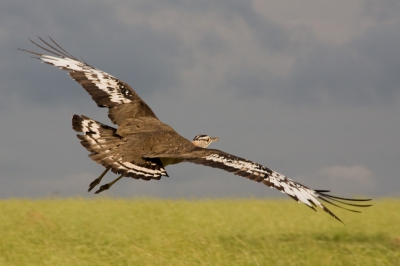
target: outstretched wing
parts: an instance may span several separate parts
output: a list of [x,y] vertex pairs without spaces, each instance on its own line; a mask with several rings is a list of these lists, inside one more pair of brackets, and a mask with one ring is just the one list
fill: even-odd
[[48,55],[21,49],[22,50],[34,54],[43,62],[60,68],[67,71],[71,77],[81,85],[92,97],[99,107],[109,107],[109,117],[113,123],[120,125],[127,118],[146,116],[157,118],[151,109],[135,92],[129,85],[124,82],[105,72],[91,66],[82,60],[76,58],[68,53],[60,46],[56,42],[50,38],[51,44],[38,37],[44,43],[40,45],[30,40],[34,44],[53,55]]
[[349,203],[353,201],[368,201],[371,199],[350,199],[338,197],[326,194],[330,190],[314,190],[295,181],[262,165],[221,151],[210,149],[207,155],[202,157],[187,159],[186,161],[194,163],[222,169],[235,174],[255,181],[264,183],[266,185],[277,189],[286,194],[298,202],[306,204],[307,206],[316,211],[315,207],[319,207],[336,219],[342,222],[340,219],[325,206],[324,206],[320,200],[350,211],[359,212],[336,204],[334,202],[356,207],[367,207],[372,205],[368,205]]
[[321,201],[325,202],[352,212],[359,212],[361,211],[350,209],[337,204],[341,204],[356,207],[367,207],[372,205],[357,204],[353,202],[363,202],[371,200],[369,199],[351,199],[338,197],[326,194],[330,190],[314,190],[291,179],[260,164],[232,155],[219,150],[196,148],[195,150],[182,154],[158,155],[160,157],[178,158],[185,161],[221,169],[252,180],[263,183],[268,186],[275,188],[286,194],[298,202],[303,203],[315,211],[316,211],[315,207],[319,207],[336,219],[342,222],[339,218],[326,207]]

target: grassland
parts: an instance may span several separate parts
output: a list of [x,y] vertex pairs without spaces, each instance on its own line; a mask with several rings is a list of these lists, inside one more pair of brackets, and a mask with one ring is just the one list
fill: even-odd
[[400,265],[400,199],[378,200],[362,214],[351,213],[332,207],[337,215],[345,222],[346,226],[323,213],[316,213],[303,206],[289,200],[265,200],[253,199],[231,200],[167,200],[141,199],[129,200],[102,198],[96,200],[74,198],[70,199],[53,199],[31,200],[13,199],[0,201],[0,265]]

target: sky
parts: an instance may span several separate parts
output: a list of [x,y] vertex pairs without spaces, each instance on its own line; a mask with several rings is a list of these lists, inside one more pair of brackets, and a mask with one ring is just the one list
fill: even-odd
[[[393,0],[374,1],[370,0],[305,1],[287,0],[274,1],[262,0],[247,1],[221,0],[194,1],[190,0],[102,1],[3,0],[0,4],[0,108],[0,198],[27,197],[98,197],[87,192],[88,184],[105,169],[88,157],[71,126],[72,114],[82,114],[112,126],[104,108],[98,108],[89,95],[63,71],[40,62],[17,48],[39,51],[29,40],[51,37],[70,53],[130,84],[161,120],[189,140],[198,134],[207,134],[221,139],[209,146],[262,164],[314,189],[331,189],[333,195],[346,196],[391,197],[400,195],[400,2]],[[167,166],[169,176],[159,181],[122,179],[103,195],[115,197],[206,198],[245,197],[280,197],[281,193],[256,182],[216,169],[188,163]],[[103,180],[108,183],[117,176],[110,173]]]

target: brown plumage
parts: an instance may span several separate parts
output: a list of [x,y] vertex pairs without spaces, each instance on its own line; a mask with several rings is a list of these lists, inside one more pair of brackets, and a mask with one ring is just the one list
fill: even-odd
[[192,142],[178,134],[174,129],[160,121],[151,109],[136,93],[129,85],[107,73],[91,66],[85,62],[72,56],[51,39],[51,43],[39,38],[44,43],[40,45],[32,41],[35,45],[53,55],[49,55],[23,50],[33,54],[41,61],[67,71],[71,77],[81,85],[92,97],[99,107],[106,107],[110,110],[108,115],[111,121],[119,127],[114,128],[95,121],[85,116],[74,115],[72,121],[74,131],[83,132],[83,135],[78,134],[81,144],[90,152],[89,157],[106,168],[102,175],[90,184],[89,191],[95,187],[109,169],[120,176],[111,183],[102,185],[96,194],[109,188],[122,177],[129,177],[146,180],[159,179],[163,176],[168,176],[164,166],[182,162],[189,162],[222,169],[277,189],[299,202],[303,203],[315,210],[315,207],[319,207],[340,221],[340,219],[321,203],[323,201],[353,212],[360,212],[337,205],[340,204],[357,207],[365,207],[370,206],[352,202],[368,201],[371,199],[350,199],[337,197],[327,194],[328,190],[313,190],[262,165],[219,150],[205,148],[218,138],[212,139],[205,135],[198,135]]

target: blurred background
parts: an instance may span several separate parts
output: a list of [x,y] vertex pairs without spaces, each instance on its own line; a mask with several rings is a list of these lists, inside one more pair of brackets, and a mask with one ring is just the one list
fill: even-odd
[[[71,115],[83,114],[111,126],[106,109],[98,108],[89,95],[63,71],[40,63],[16,48],[41,51],[28,41],[50,36],[70,53],[130,84],[162,121],[172,126],[184,137],[191,139],[199,133],[221,138],[212,147],[258,162],[312,188],[332,190],[334,195],[379,197],[400,196],[400,44],[400,1],[376,1],[362,0],[325,2],[285,0],[279,1],[193,1],[189,0],[101,1],[3,0],[0,5],[0,198],[20,197],[77,196],[92,196],[86,192],[89,184],[105,169],[87,157],[88,152],[80,144],[71,127]],[[157,181],[148,181],[123,179],[104,194],[122,197],[213,198],[218,197],[276,197],[282,194],[264,186],[216,169],[185,163],[166,167],[170,177]],[[109,173],[102,182],[110,182],[116,176]]]

